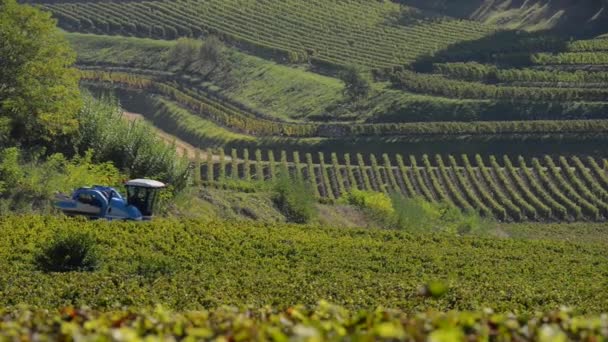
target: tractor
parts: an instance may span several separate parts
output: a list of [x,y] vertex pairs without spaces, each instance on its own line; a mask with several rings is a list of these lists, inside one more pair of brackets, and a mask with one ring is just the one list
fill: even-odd
[[61,210],[68,216],[86,216],[93,219],[120,220],[132,220],[139,221],[152,219],[154,207],[160,190],[166,186],[164,183],[158,181],[146,179],[134,179],[125,183],[127,194],[126,200],[115,188],[103,186],[84,187],[77,189],[69,196],[62,194],[57,194],[54,203],[55,207]]

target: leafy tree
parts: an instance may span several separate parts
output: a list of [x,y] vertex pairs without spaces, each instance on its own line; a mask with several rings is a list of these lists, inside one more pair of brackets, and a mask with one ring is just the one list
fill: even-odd
[[204,43],[201,47],[199,53],[200,71],[204,74],[211,74],[223,69],[226,65],[225,47],[221,40],[215,36],[210,36],[205,39]]
[[361,74],[355,67],[349,67],[339,74],[339,78],[344,82],[345,86],[344,91],[344,95],[354,100],[358,99],[362,99],[366,98],[369,94],[371,88],[368,80],[364,78]]
[[178,39],[176,43],[169,52],[168,59],[169,63],[184,71],[189,70],[194,71],[195,65],[197,62],[198,56],[198,52],[201,48],[201,41],[196,39],[188,38],[183,37]]
[[77,72],[70,67],[75,60],[75,55],[64,38],[55,26],[56,22],[50,15],[30,6],[17,4],[15,0],[0,0],[0,74],[0,140],[3,134],[16,142],[22,142],[26,144],[55,142],[57,138],[73,132],[77,127],[75,116],[81,105]]

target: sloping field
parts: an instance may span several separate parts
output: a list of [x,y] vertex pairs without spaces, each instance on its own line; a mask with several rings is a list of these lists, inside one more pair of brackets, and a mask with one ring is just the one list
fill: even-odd
[[181,36],[195,36],[216,34],[235,45],[260,55],[268,55],[293,62],[313,61],[331,66],[351,64],[369,68],[382,68],[408,63],[420,56],[434,52],[460,41],[478,39],[491,32],[491,28],[472,21],[437,17],[429,20],[418,10],[388,2],[354,0],[350,1],[242,1],[213,0],[209,1],[183,0],[175,1],[70,2],[40,5],[59,18],[61,27],[74,31],[171,39]]
[[[161,304],[177,310],[197,310],[228,305],[260,307],[271,305],[281,310],[296,304],[315,305],[321,298],[354,309],[388,307],[419,313],[428,309],[449,310],[479,310],[489,307],[501,312],[522,312],[551,311],[565,305],[581,313],[600,313],[608,311],[608,294],[605,290],[608,265],[604,244],[588,244],[551,241],[532,241],[432,234],[415,235],[393,230],[343,229],[273,224],[214,222],[191,220],[158,220],[150,223],[90,221],[38,216],[0,217],[0,306],[15,306],[22,303],[52,310],[66,305],[87,306],[102,310],[124,307],[143,308]],[[41,246],[54,239],[61,232],[89,233],[97,247],[100,265],[94,272],[40,272],[34,260]],[[447,285],[447,292],[434,298],[425,293],[424,286],[436,281]]]
[[352,189],[401,193],[409,197],[422,197],[430,201],[450,203],[464,210],[477,211],[483,216],[496,218],[501,221],[605,221],[608,217],[608,175],[605,160],[591,158],[565,157],[553,158],[549,156],[527,160],[521,157],[514,161],[508,157],[498,158],[491,156],[485,159],[478,155],[473,158],[463,155],[459,158],[437,155],[433,158],[426,156],[404,158],[400,155],[390,156],[384,153],[380,159],[377,155],[347,154],[339,157],[334,152],[329,159],[322,152],[316,155],[295,153],[289,156],[285,153],[275,157],[271,151],[264,155],[259,151],[251,154],[232,150],[231,156],[240,156],[237,162],[228,163],[222,159],[207,163],[203,167],[203,178],[207,181],[221,180],[220,174],[235,179],[251,179],[264,180],[274,178],[281,169],[288,168],[293,175],[307,180],[315,190],[316,196],[334,200]]

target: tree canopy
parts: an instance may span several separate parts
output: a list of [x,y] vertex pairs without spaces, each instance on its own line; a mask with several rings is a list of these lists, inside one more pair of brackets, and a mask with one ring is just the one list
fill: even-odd
[[0,75],[0,141],[9,140],[25,144],[48,143],[77,129],[78,123],[75,117],[81,106],[77,71],[71,67],[75,60],[75,55],[61,33],[56,27],[56,22],[49,14],[27,5],[18,4],[15,0],[0,0]]

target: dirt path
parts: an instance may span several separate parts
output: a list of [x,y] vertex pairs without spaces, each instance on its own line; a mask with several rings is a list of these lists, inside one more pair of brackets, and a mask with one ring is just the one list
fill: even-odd
[[[196,156],[196,152],[199,151],[203,161],[207,159],[207,155],[206,151],[200,149],[172,135],[153,125],[152,125],[155,132],[158,137],[162,140],[168,144],[175,144],[177,152],[179,156],[184,156],[185,153],[189,159],[194,160]],[[139,121],[143,121],[148,122],[143,115],[137,113],[127,112],[123,112],[123,117],[127,120],[131,122]],[[219,161],[219,156],[215,155],[213,157],[213,161]],[[231,157],[226,154],[225,159],[226,161],[230,161]]]

